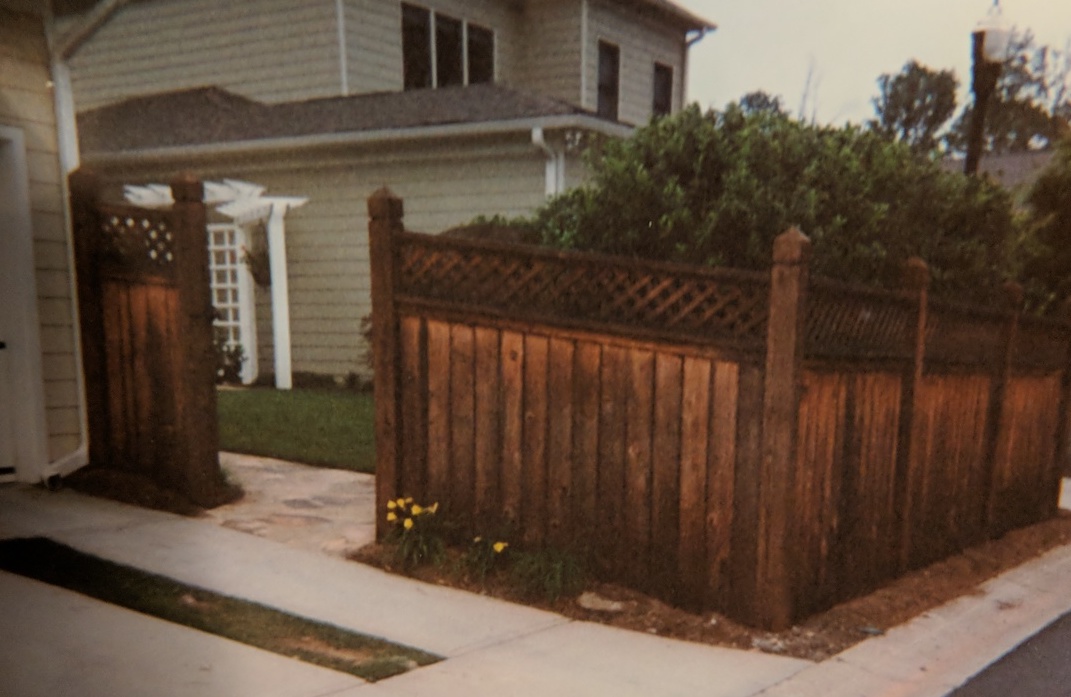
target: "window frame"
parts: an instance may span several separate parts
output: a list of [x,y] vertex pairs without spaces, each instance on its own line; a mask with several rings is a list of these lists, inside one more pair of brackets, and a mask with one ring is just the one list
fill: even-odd
[[[597,44],[598,48],[597,75],[596,85],[597,89],[596,112],[599,116],[619,121],[621,96],[621,50],[619,45],[603,39],[599,39]],[[613,60],[612,81],[607,69],[610,64],[605,62],[611,55]]]
[[[673,98],[675,74],[674,67],[670,65],[656,61],[653,66],[652,81],[652,117],[659,117],[671,115],[673,111]],[[663,105],[661,98],[660,87],[665,89],[665,100]],[[666,81],[665,85],[660,85],[660,76],[664,77]]]
[[[401,6],[402,38],[403,90],[424,89],[436,89],[446,86],[469,85],[495,82],[497,78],[498,63],[497,56],[497,34],[492,27],[440,12],[434,9],[402,1]],[[455,23],[460,26],[460,33],[455,37],[460,53],[460,82],[454,79],[445,84],[439,62],[441,47],[440,21],[443,25]],[[427,43],[425,50],[418,55],[407,49],[407,18],[418,13],[427,18],[423,34]],[[486,60],[479,61],[480,66],[489,63],[489,76],[486,68],[481,70],[477,80],[473,80],[472,49],[480,45],[472,40],[474,34],[489,38]],[[426,72],[427,80],[410,80],[411,75],[423,76]],[[426,65],[413,69],[413,61],[426,61]]]

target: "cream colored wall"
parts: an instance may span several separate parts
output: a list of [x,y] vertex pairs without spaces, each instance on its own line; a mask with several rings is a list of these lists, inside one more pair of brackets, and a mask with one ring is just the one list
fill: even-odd
[[[581,104],[581,5],[579,0],[531,0],[526,2],[521,22],[524,29],[520,36],[519,47],[525,56],[519,61],[513,81],[516,86],[545,94],[573,104]],[[594,102],[584,106],[593,107]]]
[[75,345],[71,317],[70,273],[66,243],[63,196],[56,130],[56,120],[51,91],[48,53],[40,21],[30,15],[11,13],[0,1],[0,124],[23,130],[27,154],[39,316],[41,328],[49,457],[55,459],[74,449],[78,445],[80,425],[76,376]]
[[674,72],[673,110],[679,109],[682,101],[684,34],[629,12],[616,3],[609,3],[604,0],[589,0],[589,32],[586,46],[588,79],[586,84],[588,104],[594,106],[597,102],[598,56],[598,42],[602,40],[620,46],[620,92],[619,121],[641,126],[650,119],[653,95],[653,70],[656,62],[672,67]]
[[268,102],[279,102],[339,94],[341,76],[335,0],[243,0],[237,3],[214,0],[156,0],[129,3],[108,21],[70,60],[75,100],[79,111],[132,96],[215,84],[245,96]]
[[[130,183],[165,182],[174,171],[191,169],[206,179],[226,177],[244,179],[266,186],[269,194],[308,196],[308,203],[286,215],[293,371],[343,377],[352,372],[368,376],[362,358],[364,347],[359,331],[361,318],[370,312],[370,290],[366,198],[384,184],[404,198],[407,229],[436,233],[482,214],[517,216],[531,211],[544,200],[544,155],[529,144],[528,133],[508,138],[445,145],[426,142],[416,145],[397,145],[378,152],[309,152],[299,160],[283,157],[249,160],[228,166],[198,166],[194,163],[174,163],[169,170],[128,168],[107,173]],[[273,359],[267,289],[258,289],[258,350],[261,374],[271,372]]]

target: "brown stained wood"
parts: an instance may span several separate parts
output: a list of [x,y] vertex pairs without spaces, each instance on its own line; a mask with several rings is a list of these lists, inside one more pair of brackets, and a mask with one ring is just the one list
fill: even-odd
[[451,403],[450,380],[451,372],[450,325],[435,321],[427,321],[426,326],[427,336],[428,392],[427,421],[428,431],[426,506],[439,502],[445,510],[453,510],[454,504],[451,495],[450,485],[453,474],[451,468]]
[[574,362],[575,346],[573,342],[552,338],[549,343],[547,405],[547,538],[553,545],[564,546],[570,544],[577,532],[571,524],[574,507],[572,489],[574,408],[573,403]]
[[428,449],[428,405],[427,336],[424,323],[418,317],[403,317],[400,322],[401,404],[399,427],[401,431],[401,451],[399,461],[399,496],[412,497],[419,502],[426,502],[426,492]]
[[574,425],[573,430],[573,453],[571,483],[573,504],[571,517],[578,536],[585,541],[592,540],[597,519],[602,513],[602,507],[598,505],[596,488],[599,459],[599,437],[601,384],[600,379],[602,350],[600,344],[589,342],[577,342],[574,361],[573,400]]
[[546,541],[547,519],[547,483],[548,357],[549,343],[546,337],[529,335],[524,338],[524,435],[523,458],[522,525],[522,536],[525,543],[538,544]]
[[149,345],[150,325],[153,321],[150,312],[150,297],[151,287],[131,288],[129,299],[131,361],[126,365],[135,417],[128,423],[128,430],[131,440],[131,454],[139,470],[147,471],[157,459],[157,454],[153,452],[152,421],[153,392],[159,392],[159,385],[152,385],[151,378],[161,367],[159,357],[154,355],[156,365],[150,366]]
[[710,445],[712,368],[711,361],[685,357],[683,364],[683,383],[680,448],[678,572],[682,590],[680,599],[690,607],[703,607],[708,568],[706,538],[708,449]]
[[756,533],[758,524],[760,500],[759,494],[762,453],[762,387],[764,380],[763,369],[749,364],[740,364],[739,379],[736,442],[736,456],[734,472],[733,499],[734,508],[731,532],[730,576],[725,609],[735,619],[751,622],[761,601],[757,594],[756,567],[758,539]]
[[464,526],[474,523],[476,474],[475,469],[475,359],[474,332],[472,327],[455,324],[450,326],[450,473],[450,504],[449,517]]
[[679,583],[678,575],[680,534],[681,438],[683,377],[683,363],[680,357],[665,353],[658,353],[655,360],[654,419],[652,439],[652,532],[651,547],[652,579],[657,585],[661,597],[675,602]]
[[133,421],[126,382],[126,367],[130,362],[128,334],[128,294],[124,285],[113,282],[104,282],[102,286],[102,298],[105,347],[106,345],[104,381],[109,416],[107,437],[108,445],[107,450],[113,459],[105,465],[131,471],[136,468],[130,455],[131,440],[128,436],[127,428]]
[[502,407],[501,398],[500,333],[496,330],[477,326],[474,333],[475,345],[475,451],[474,457],[475,477],[476,513],[481,525],[497,528],[500,524],[499,517],[500,460],[502,435],[501,418]]
[[502,394],[502,432],[501,513],[504,522],[510,526],[519,524],[522,502],[524,410],[524,336],[516,332],[504,331],[501,336]]
[[629,355],[624,348],[608,345],[602,349],[598,461],[597,502],[598,513],[595,524],[596,562],[603,573],[613,577],[623,577],[631,557],[625,541],[625,491],[626,487],[625,468],[627,441],[626,417],[629,391]]
[[627,398],[626,419],[625,524],[623,529],[625,541],[631,556],[628,572],[630,581],[641,588],[650,588],[650,570],[648,564],[651,541],[651,490],[654,407],[654,353],[634,350],[628,353],[629,392]]
[[705,516],[705,551],[706,567],[703,573],[705,584],[704,597],[707,607],[726,608],[732,602],[731,591],[732,576],[730,566],[734,524],[735,479],[737,466],[738,414],[740,395],[740,364],[718,361],[713,364],[713,378],[707,448]]

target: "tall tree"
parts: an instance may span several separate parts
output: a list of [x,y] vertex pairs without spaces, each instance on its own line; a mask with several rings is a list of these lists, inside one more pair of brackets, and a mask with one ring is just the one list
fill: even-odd
[[739,101],[740,108],[747,114],[762,112],[767,112],[779,114],[787,114],[780,96],[772,96],[766,92],[761,90],[746,93]]
[[953,72],[948,70],[935,71],[913,60],[905,64],[897,75],[883,74],[877,79],[881,94],[872,100],[877,118],[869,122],[869,127],[880,134],[906,142],[915,152],[930,152],[938,147],[940,131],[953,115],[956,107],[956,91],[958,84]]
[[[984,150],[996,153],[1025,151],[1054,145],[1067,130],[1071,116],[1071,51],[1037,45],[1031,32],[1014,32],[1010,45],[1008,58],[1003,65],[994,95],[986,106]],[[973,104],[963,109],[946,137],[948,148],[958,151],[965,151]]]

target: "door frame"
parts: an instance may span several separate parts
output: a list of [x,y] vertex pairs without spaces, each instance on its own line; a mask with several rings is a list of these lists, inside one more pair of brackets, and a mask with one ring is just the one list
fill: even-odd
[[14,408],[10,409],[14,438],[15,480],[31,482],[39,480],[47,465],[47,425],[45,407],[42,356],[29,184],[29,174],[24,134],[20,128],[0,124],[0,226],[7,229],[0,237],[0,297],[6,298],[0,305],[0,326],[4,333],[6,360],[10,370],[11,389],[10,394]]

